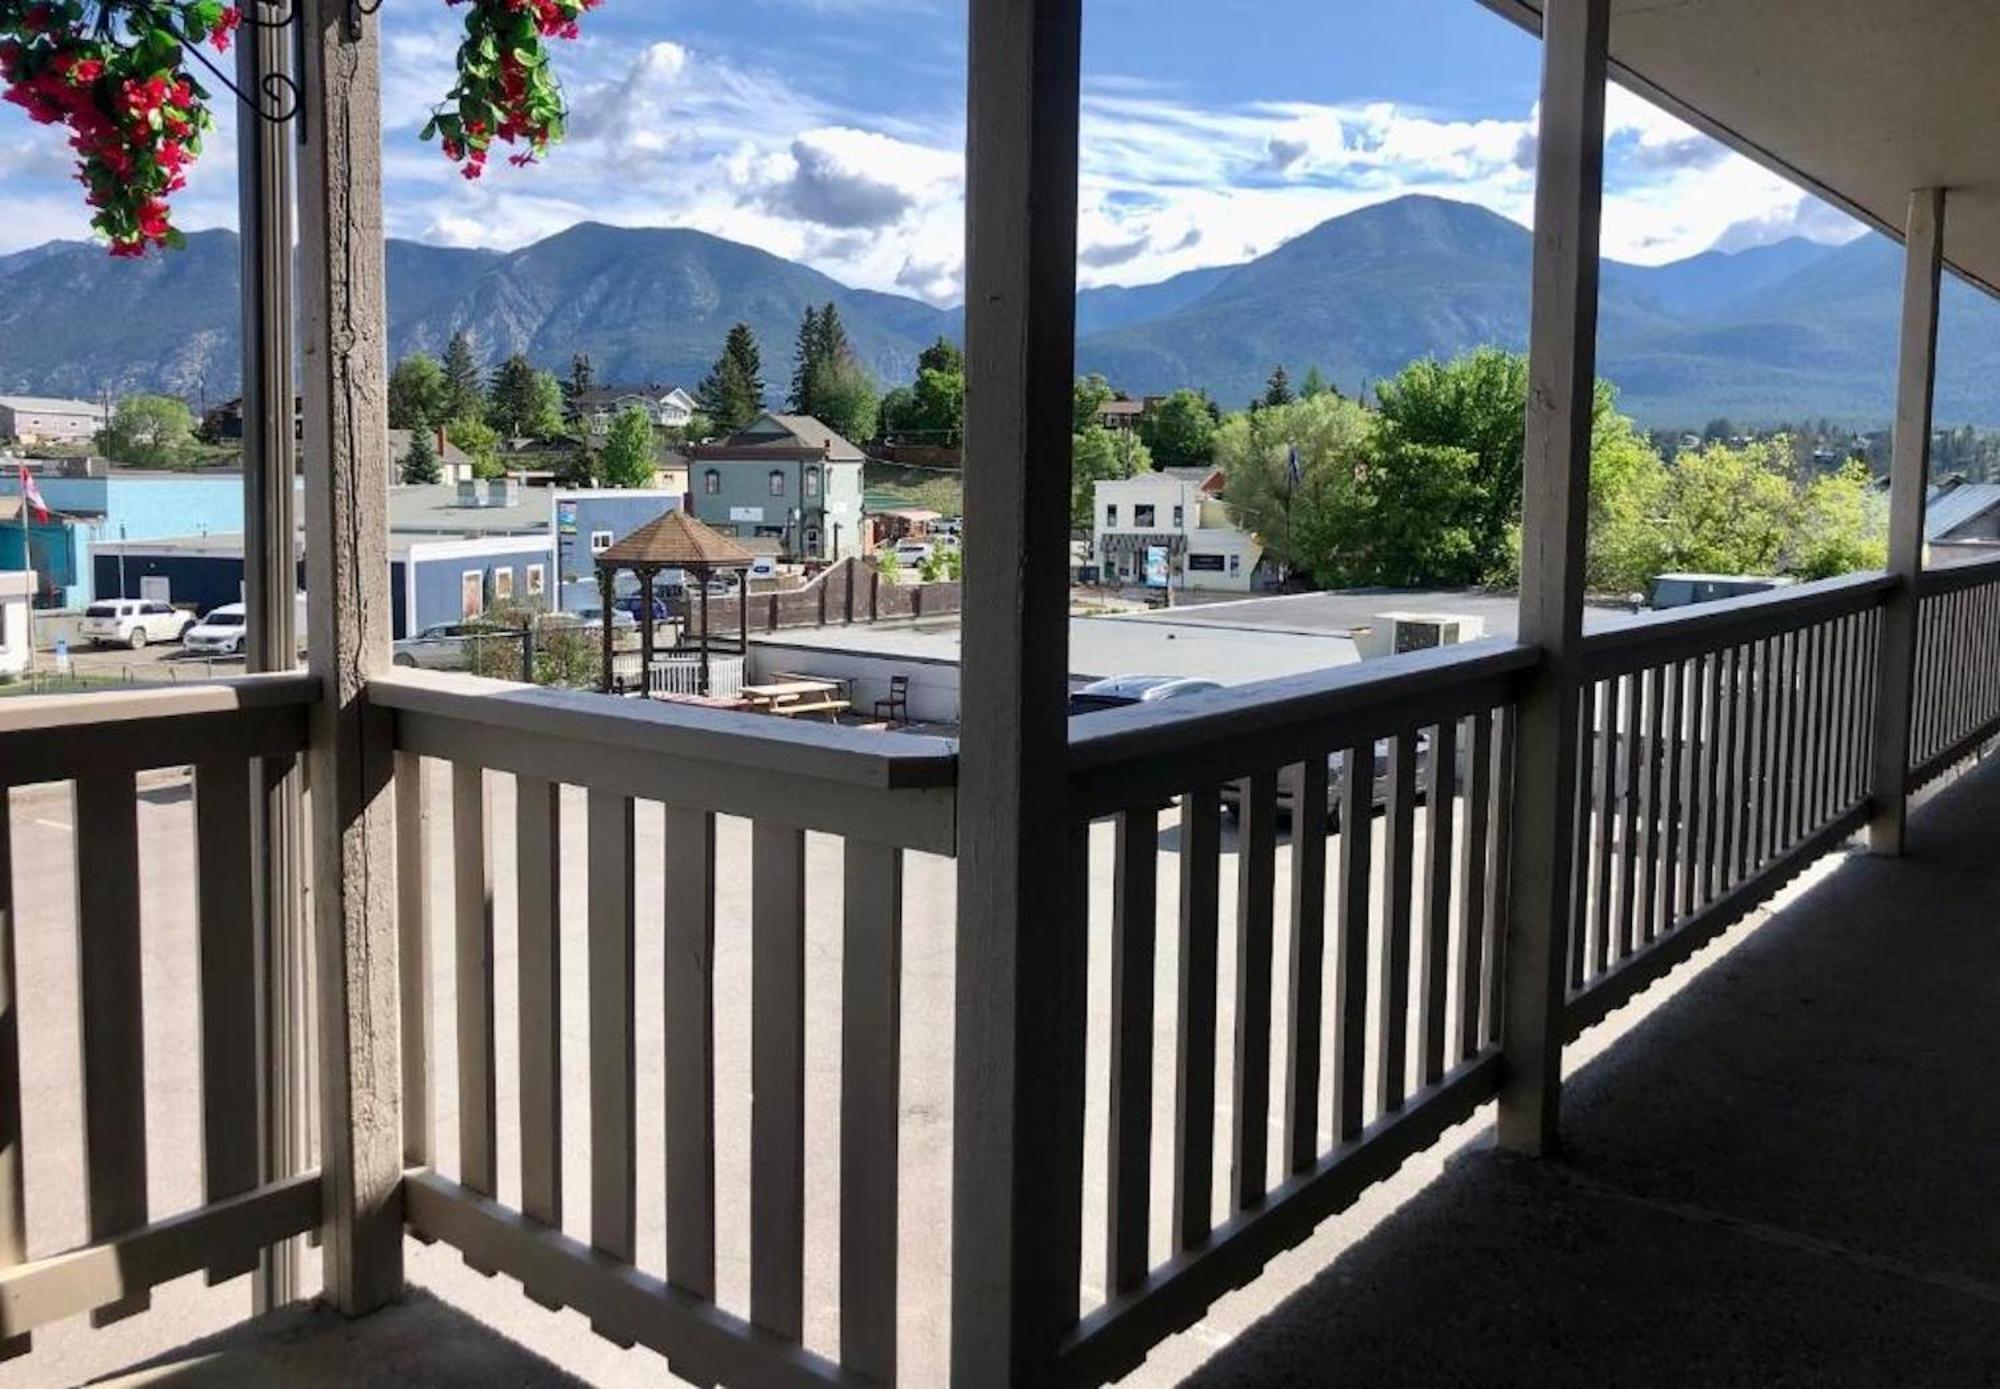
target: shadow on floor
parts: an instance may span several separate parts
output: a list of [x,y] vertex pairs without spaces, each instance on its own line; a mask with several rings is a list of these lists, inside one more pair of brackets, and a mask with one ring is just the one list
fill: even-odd
[[1855,853],[1569,1082],[1561,1160],[1537,1163],[1495,1153],[1488,1140],[1186,1381],[1194,1385],[1572,1384],[1978,1384],[2000,1382],[2000,1102],[1992,1061],[2000,1027],[2000,871],[1993,858],[2000,817],[2000,765],[1989,764],[1941,793],[1914,818],[1909,859],[1890,862]]
[[267,1389],[345,1389],[349,1386],[380,1385],[408,1389],[583,1389],[584,1382],[462,1312],[413,1287],[396,1305],[353,1323],[320,1306],[300,1306],[244,1324],[90,1383],[111,1389]]

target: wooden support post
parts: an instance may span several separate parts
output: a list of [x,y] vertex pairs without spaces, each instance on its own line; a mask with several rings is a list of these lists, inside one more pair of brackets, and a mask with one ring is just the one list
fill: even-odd
[[1887,596],[1883,610],[1876,679],[1870,848],[1876,854],[1899,855],[1904,851],[1909,789],[1909,763],[1920,606],[1917,587],[1922,571],[1934,390],[1946,190],[1932,187],[1911,194],[1907,228],[1895,423],[1892,449],[1888,570],[1901,581]]
[[1544,657],[1518,704],[1512,801],[1499,1140],[1503,1148],[1537,1155],[1557,1144],[1566,954],[1575,835],[1582,610],[1597,320],[1605,94],[1609,0],[1547,0],[1543,10],[1543,60],[1534,242],[1519,637]]
[[402,1287],[402,1151],[393,778],[392,715],[367,704],[367,682],[390,664],[386,354],[378,27],[372,20],[350,32],[345,0],[301,0],[303,146],[299,171],[302,331],[300,344],[306,412],[304,459],[311,668],[322,684],[311,729],[313,894],[320,1002],[323,1279],[325,1299],[348,1316],[372,1311],[397,1295]]
[[953,1221],[952,1383],[974,1387],[1054,1382],[1054,1351],[1078,1318],[1084,1092],[1085,938],[1080,887],[1087,828],[1069,823],[1066,765],[1067,611],[1081,0],[972,0],[970,9],[967,168],[967,514],[977,521],[965,544],[965,669],[961,755]]

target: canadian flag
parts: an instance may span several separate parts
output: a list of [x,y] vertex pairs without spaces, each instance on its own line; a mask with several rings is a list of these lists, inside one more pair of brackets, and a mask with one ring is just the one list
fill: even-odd
[[50,516],[50,510],[27,467],[23,464],[19,470],[21,494],[27,504],[31,508],[36,520],[46,522]]

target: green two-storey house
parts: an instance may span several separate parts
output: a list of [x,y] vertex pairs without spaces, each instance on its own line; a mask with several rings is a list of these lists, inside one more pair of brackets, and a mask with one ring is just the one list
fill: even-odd
[[813,417],[766,413],[721,444],[697,445],[690,453],[689,488],[693,515],[722,534],[734,536],[756,550],[772,548],[786,561],[829,560],[862,553],[863,454],[860,449]]

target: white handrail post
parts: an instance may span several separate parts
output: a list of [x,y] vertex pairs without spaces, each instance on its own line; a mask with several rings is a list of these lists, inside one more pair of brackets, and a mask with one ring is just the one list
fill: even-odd
[[1931,187],[1912,192],[1909,208],[1900,335],[1895,428],[1892,447],[1888,570],[1900,581],[1886,598],[1881,621],[1874,725],[1870,849],[1878,855],[1899,855],[1904,851],[1909,793],[1909,760],[1920,604],[1917,588],[1922,571],[1934,394],[1946,190]]
[[366,686],[390,661],[387,531],[386,316],[381,186],[379,43],[376,23],[344,0],[299,0],[303,59],[300,112],[305,124],[299,169],[302,375],[306,408],[304,460],[310,666],[322,685],[311,726],[312,851],[320,1018],[323,1294],[343,1314],[365,1314],[396,1296],[402,1287],[402,1159],[392,726],[390,711],[369,707]]
[[965,644],[961,748],[953,1207],[952,1384],[977,1387],[1051,1382],[1055,1349],[1079,1310],[1085,957],[1067,810],[1066,738],[1067,609],[1081,0],[972,0],[970,8],[967,167],[967,513],[977,521],[965,544]]
[[1499,1100],[1498,1137],[1502,1147],[1532,1154],[1550,1153],[1557,1143],[1566,985],[1565,952],[1575,840],[1581,638],[1595,366],[1609,0],[1548,0],[1543,9],[1543,60],[1534,237],[1519,626],[1521,642],[1540,648],[1543,658],[1518,703],[1512,800],[1503,1030],[1504,1069]]

